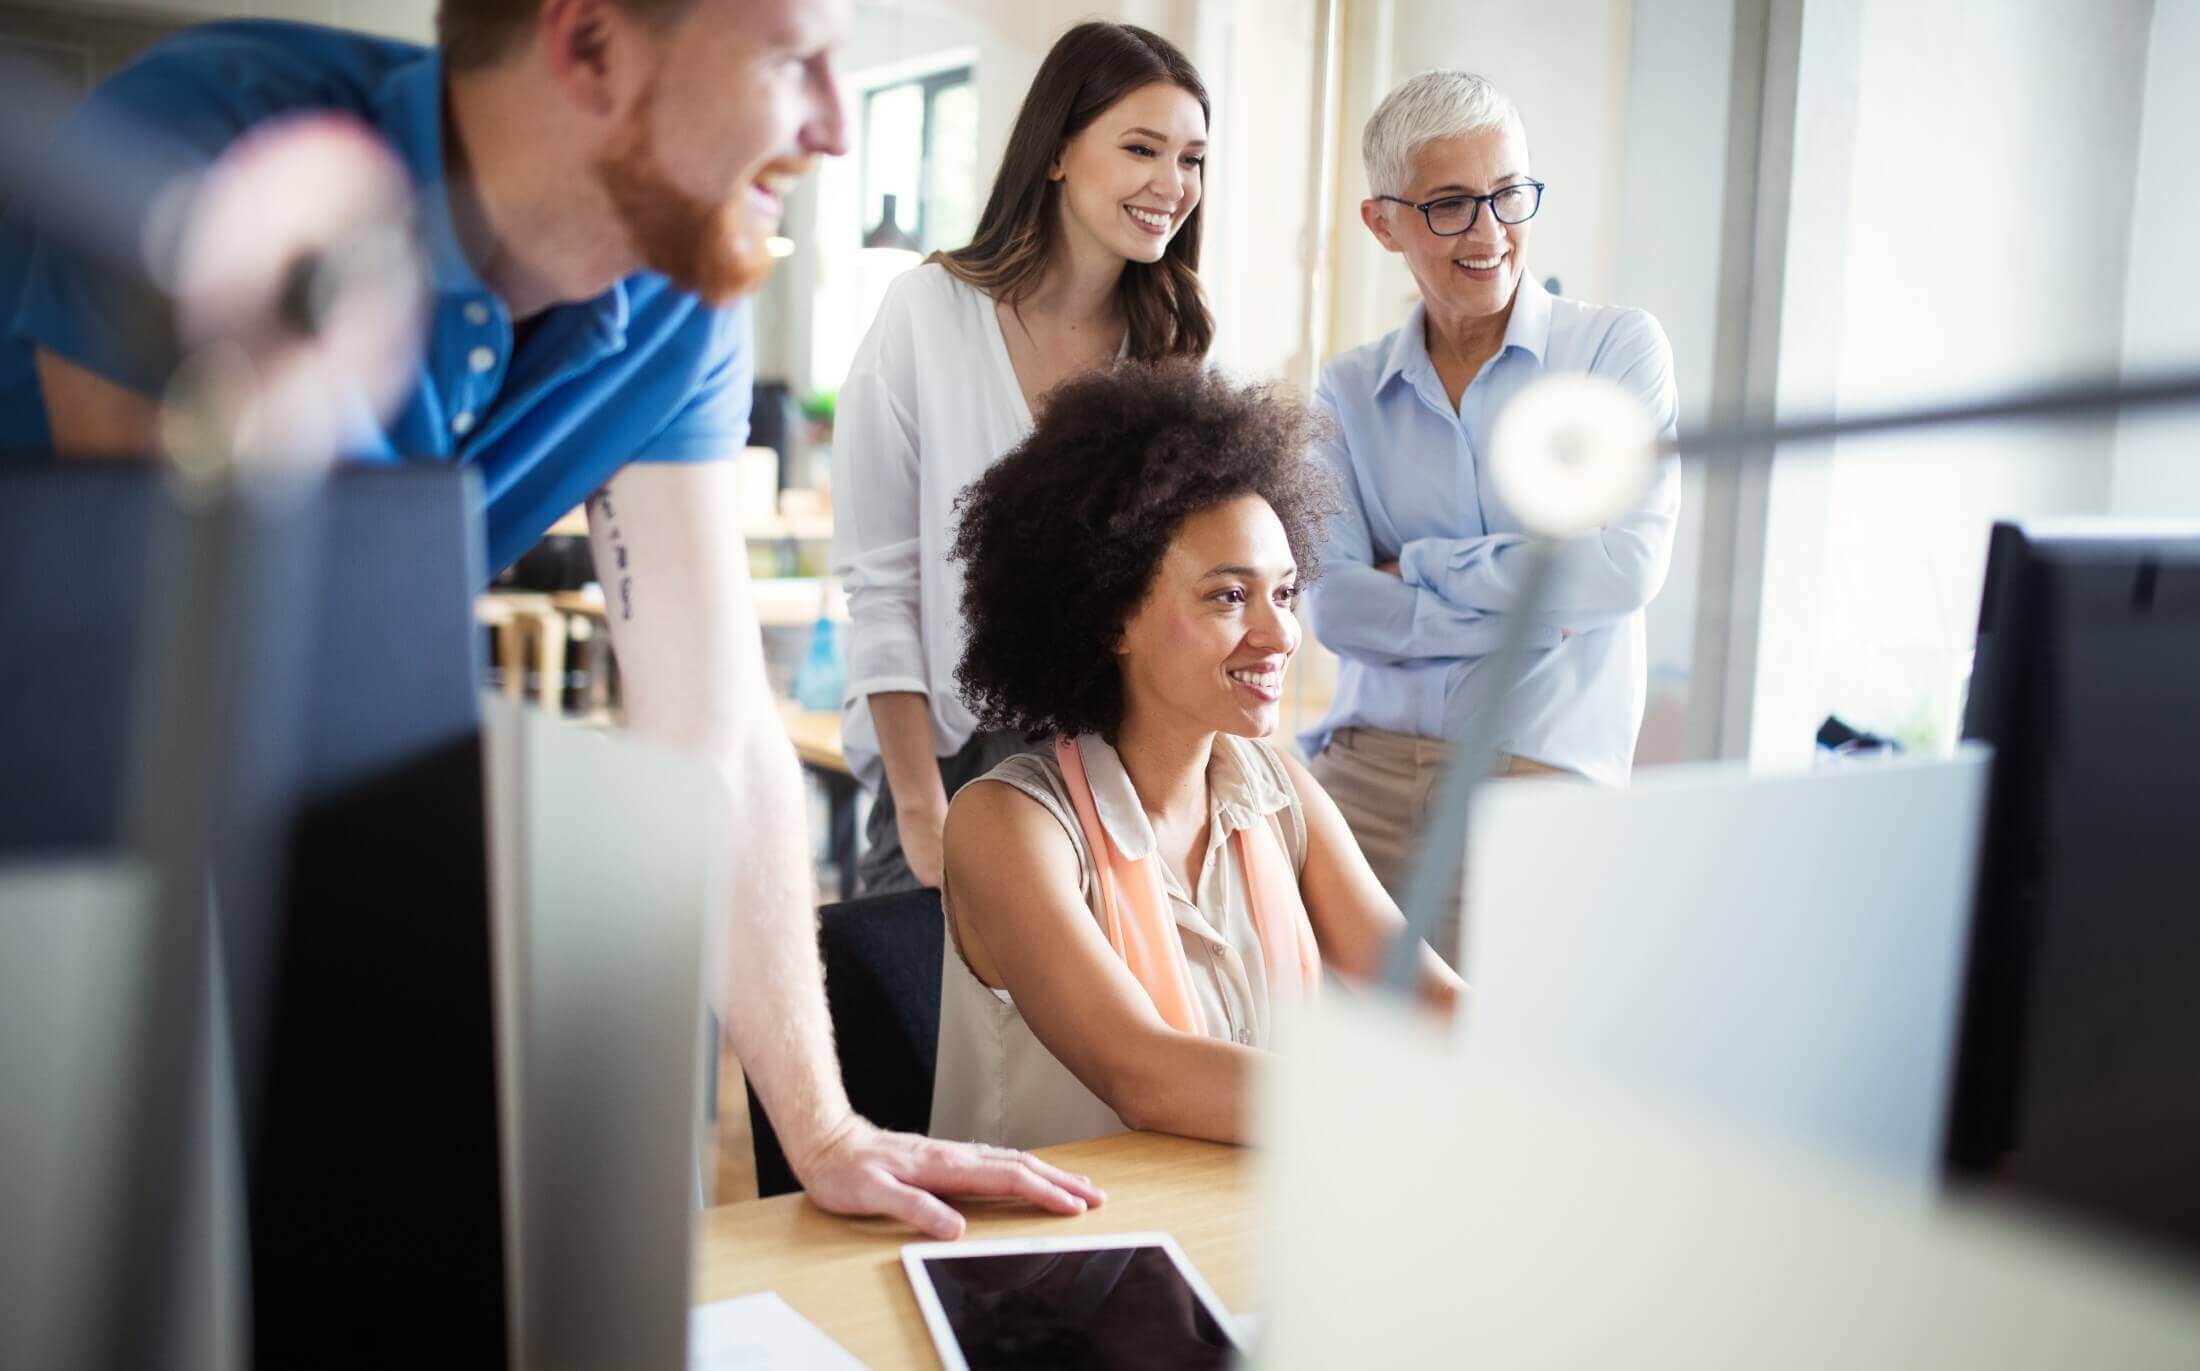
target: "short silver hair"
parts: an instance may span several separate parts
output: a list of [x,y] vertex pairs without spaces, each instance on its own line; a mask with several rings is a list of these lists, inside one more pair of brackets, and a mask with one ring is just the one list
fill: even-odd
[[1426,144],[1439,139],[1513,126],[1524,128],[1514,103],[1482,76],[1459,71],[1433,70],[1410,78],[1389,92],[1370,117],[1363,132],[1362,153],[1371,195],[1399,195],[1405,189],[1415,154]]

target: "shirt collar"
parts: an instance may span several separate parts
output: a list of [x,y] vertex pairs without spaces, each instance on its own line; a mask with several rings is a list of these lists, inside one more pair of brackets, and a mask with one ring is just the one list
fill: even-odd
[[1208,772],[1215,822],[1209,845],[1290,806],[1294,796],[1277,783],[1270,768],[1252,762],[1258,743],[1225,734],[1217,736]]
[[[1245,752],[1256,745],[1225,735],[1217,735],[1207,773],[1210,802],[1209,849],[1237,831],[1289,806],[1291,798],[1263,769],[1248,765]],[[1100,821],[1117,850],[1128,860],[1143,860],[1154,852],[1155,838],[1149,818],[1118,753],[1101,737],[1088,734],[1076,738]]]
[[[1533,356],[1539,364],[1546,359],[1552,316],[1551,296],[1532,274],[1523,272],[1518,283],[1500,354],[1515,347]],[[1434,371],[1426,347],[1426,303],[1417,301],[1406,323],[1393,335],[1375,386],[1379,390],[1395,379],[1415,380],[1421,373]]]
[[450,215],[443,148],[442,82],[443,66],[439,48],[429,48],[420,58],[391,70],[376,95],[379,127],[409,167],[419,204],[422,234],[436,291],[441,294],[485,294],[487,289],[460,246]]
[[1501,351],[1516,348],[1531,354],[1539,364],[1545,361],[1551,329],[1552,307],[1550,295],[1532,273],[1523,272],[1516,289],[1513,305]]
[[1426,348],[1426,305],[1417,301],[1404,324],[1394,333],[1376,387],[1378,391],[1395,379],[1413,380],[1423,372],[1433,370]]
[[[439,296],[493,297],[460,244],[451,216],[444,155],[443,68],[440,47],[431,47],[415,60],[392,69],[376,94],[378,126],[409,168],[417,201],[423,245],[427,252],[433,287]],[[624,281],[580,306],[586,313],[585,334],[599,351],[615,351],[624,346],[630,306]]]

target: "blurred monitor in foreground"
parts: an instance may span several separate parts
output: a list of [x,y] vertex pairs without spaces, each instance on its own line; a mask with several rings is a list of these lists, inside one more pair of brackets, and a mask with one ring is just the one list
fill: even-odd
[[2200,527],[2098,522],[1996,526],[1992,538],[1964,736],[1991,742],[1997,757],[1973,942],[1948,1159],[1955,1173],[2200,1254]]
[[1509,1042],[1611,1083],[1874,1172],[1922,1199],[1937,1186],[1962,963],[1988,769],[1983,748],[1949,759],[1893,758],[1800,775],[1753,776],[1737,764],[1661,768],[1624,790],[1552,782],[1491,787],[1477,796],[1470,829],[1465,970],[1475,988],[1468,1040]]
[[[155,464],[93,463],[0,471],[0,859],[0,864],[105,859],[141,848],[146,811],[200,811],[212,838],[211,905],[218,907],[224,1014],[234,1055],[250,1251],[250,1348],[258,1366],[383,1364],[419,1355],[419,1328],[434,1328],[439,1355],[477,1366],[503,1365],[506,1343],[479,689],[472,607],[482,553],[469,471],[345,468],[285,525],[261,524],[260,546],[280,537],[305,552],[278,586],[250,556],[225,565],[234,593],[218,641],[186,641],[194,562],[185,549],[237,553],[245,518],[209,525]],[[86,1076],[150,1072],[171,1088],[142,1093],[112,1125],[136,1153],[122,1258],[144,1264],[131,1288],[188,1290],[203,1253],[161,1270],[162,1206],[204,1179],[143,1145],[188,1127],[177,1056],[194,1050],[145,1022],[122,1058],[84,1057]],[[142,794],[147,720],[174,716],[159,701],[200,686],[230,701],[212,775],[173,776],[174,793]],[[178,912],[164,901],[146,938],[138,971],[9,966],[11,972],[131,983],[146,1002],[204,972],[198,946],[153,936]],[[279,622],[308,637],[286,653],[256,653]],[[58,1034],[37,1049],[57,1059],[90,1045]],[[85,1006],[87,1033],[127,1007]]]

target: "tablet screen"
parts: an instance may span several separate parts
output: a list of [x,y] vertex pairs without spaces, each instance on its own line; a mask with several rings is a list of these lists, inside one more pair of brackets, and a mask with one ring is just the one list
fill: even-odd
[[1049,1252],[925,1258],[922,1264],[970,1371],[1019,1371],[1023,1368],[1151,1368],[1155,1371],[1226,1367],[1234,1356],[1234,1343],[1162,1247],[1149,1245]]

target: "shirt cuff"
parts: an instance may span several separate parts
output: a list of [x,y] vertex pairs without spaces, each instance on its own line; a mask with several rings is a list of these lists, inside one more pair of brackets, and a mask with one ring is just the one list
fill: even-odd
[[852,702],[874,695],[890,693],[915,693],[929,697],[931,693],[930,685],[919,677],[890,673],[877,673],[858,677],[851,677],[844,690],[844,698]]

